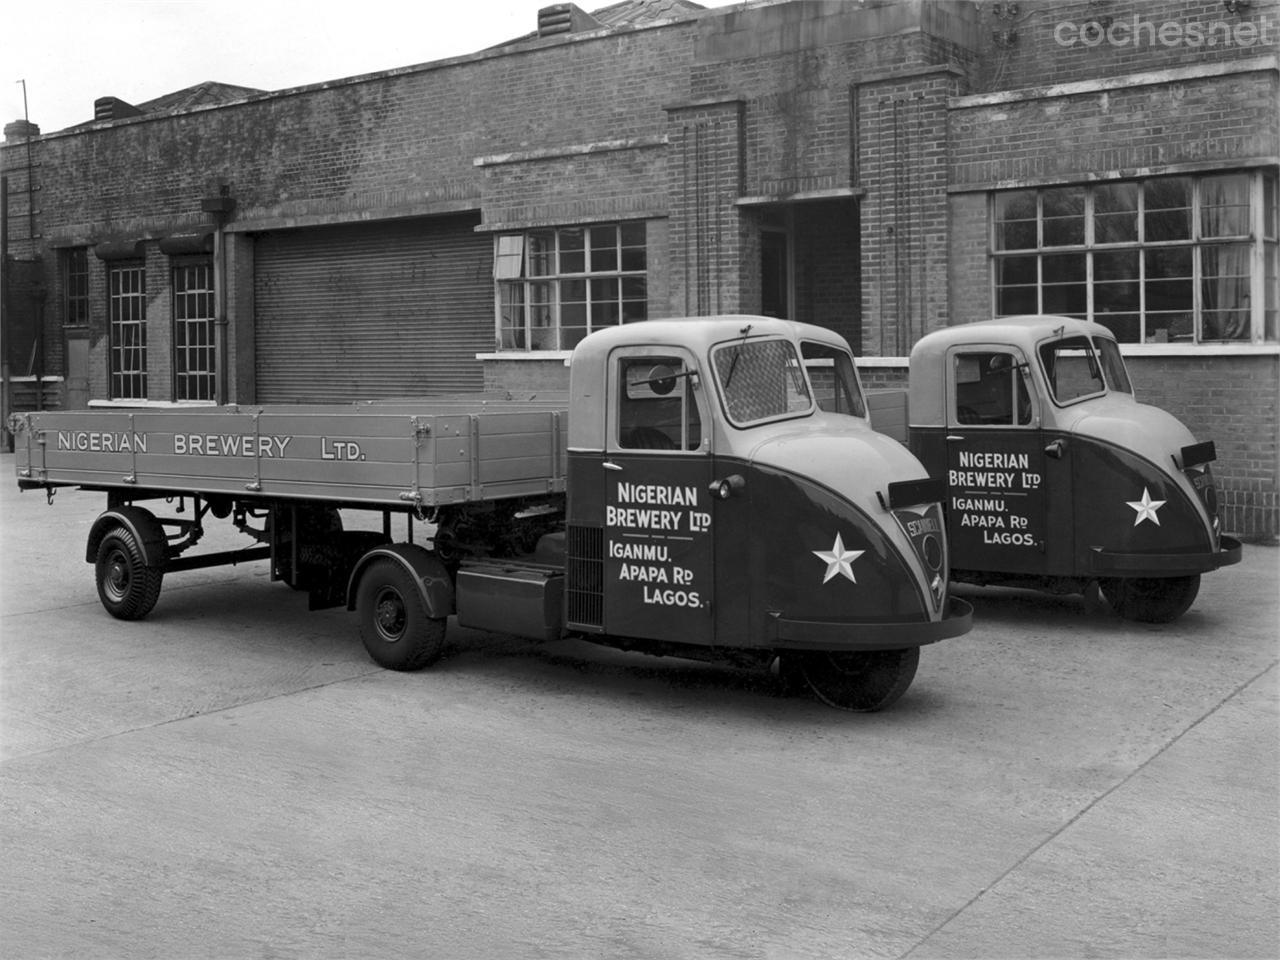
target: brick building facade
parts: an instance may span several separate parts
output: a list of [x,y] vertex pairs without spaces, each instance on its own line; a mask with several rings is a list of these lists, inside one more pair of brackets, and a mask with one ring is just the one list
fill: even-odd
[[1044,311],[1089,316],[1117,330],[1141,399],[1165,407],[1218,447],[1226,529],[1250,537],[1274,538],[1280,528],[1280,345],[1277,341],[1277,167],[1280,156],[1280,4],[1277,0],[1005,2],[757,2],[706,11],[684,0],[630,0],[590,14],[563,4],[539,12],[538,33],[471,55],[274,93],[210,83],[135,106],[102,97],[93,122],[54,133],[11,122],[0,155],[4,184],[6,409],[112,403],[311,401],[501,388],[519,390],[563,387],[567,352],[589,329],[630,319],[735,312],[778,314],[831,327],[851,340],[871,384],[901,383],[910,346],[927,330],[1004,313]]

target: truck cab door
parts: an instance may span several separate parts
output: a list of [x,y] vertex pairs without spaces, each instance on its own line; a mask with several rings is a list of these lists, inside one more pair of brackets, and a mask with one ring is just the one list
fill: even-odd
[[638,346],[615,350],[608,362],[606,446],[600,474],[604,508],[604,631],[610,635],[706,644],[714,642],[713,591],[712,463],[709,413],[692,355],[679,348]]
[[1019,349],[1005,345],[964,345],[951,348],[947,358],[947,405],[946,464],[948,533],[953,569],[1038,574],[1046,573],[1046,530],[1047,502],[1040,411],[1025,357]]

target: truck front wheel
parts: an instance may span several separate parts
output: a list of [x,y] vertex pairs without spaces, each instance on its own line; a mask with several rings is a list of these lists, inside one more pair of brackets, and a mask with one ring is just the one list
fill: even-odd
[[901,697],[913,680],[919,661],[919,647],[901,649],[845,653],[819,652],[799,654],[799,671],[810,691],[821,701],[836,708],[858,712],[871,712],[884,709]]
[[132,531],[120,524],[108,530],[102,538],[96,554],[95,573],[98,593],[103,606],[114,617],[124,620],[135,620],[143,618],[155,607],[161,588],[164,571],[146,564],[142,548]]
[[1196,598],[1200,584],[1199,574],[1185,577],[1104,579],[1099,581],[1100,590],[1116,614],[1125,619],[1151,623],[1166,623],[1175,620],[1188,610]]
[[404,671],[421,669],[437,659],[442,652],[446,629],[446,618],[430,618],[418,585],[412,575],[404,566],[392,559],[381,558],[372,562],[360,580],[356,603],[360,624],[361,638],[370,657],[383,668]]

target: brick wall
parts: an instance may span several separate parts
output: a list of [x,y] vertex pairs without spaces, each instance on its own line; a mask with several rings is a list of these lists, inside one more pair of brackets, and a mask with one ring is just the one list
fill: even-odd
[[906,363],[899,366],[885,366],[878,364],[872,365],[859,362],[858,367],[859,377],[865,391],[872,391],[890,389],[906,389],[909,384],[909,375]]
[[[78,135],[45,137],[35,144],[38,161],[50,171],[44,190],[44,231],[48,237],[115,229],[121,233],[206,222],[199,203],[215,183],[227,183],[237,201],[237,219],[297,221],[379,210],[390,216],[405,208],[426,212],[479,203],[486,179],[473,160],[530,148],[661,136],[665,123],[662,105],[684,97],[689,36],[678,26],[494,57],[475,56],[357,81],[342,81],[211,110],[123,122]],[[92,167],[94,177],[61,177],[58,172]]]
[[741,194],[743,182],[743,104],[736,100],[669,107],[667,130],[668,153],[665,186],[672,214],[670,225],[671,314],[681,316],[733,313],[741,311],[741,272],[758,263],[758,256],[752,257],[742,218],[734,203]]
[[878,356],[903,356],[922,334],[947,324],[950,318],[947,266],[948,247],[946,98],[957,91],[959,80],[951,70],[940,70],[917,76],[864,83],[857,88],[855,109],[860,120],[857,153],[858,185],[866,190],[861,206],[862,242],[862,354]]
[[665,194],[652,188],[665,174],[665,152],[660,140],[645,142],[618,141],[603,148],[544,156],[519,154],[512,158],[481,160],[484,170],[484,219],[488,227],[512,228],[530,224],[594,222],[665,215],[668,209]]
[[951,187],[1079,180],[1138,174],[1181,163],[1221,167],[1252,158],[1275,156],[1280,134],[1280,113],[1274,108],[1280,92],[1274,67],[1241,73],[1181,77],[1167,81],[1051,97],[988,102],[972,97],[953,103],[949,118]]
[[1128,357],[1127,362],[1138,400],[1166,410],[1184,423],[1199,440],[1213,440],[1219,457],[1213,467],[1221,497],[1224,530],[1253,539],[1275,539],[1280,532],[1276,521],[1280,513],[1280,390],[1276,356],[1202,356]]
[[[835,317],[860,352],[875,354],[904,349],[918,334],[947,322],[945,113],[947,97],[966,88],[962,69],[971,17],[967,8],[944,3],[866,5],[815,2],[759,9],[726,22],[714,36],[704,30],[690,80],[690,94],[696,103],[732,99],[742,104],[742,192],[749,197],[788,200],[797,195],[831,195],[842,190],[863,192],[858,218],[860,261],[842,275],[857,277],[858,289],[836,306],[842,285],[826,286],[821,298],[799,297],[815,319]],[[740,302],[745,310],[759,303],[753,259],[758,255],[757,222],[745,219]],[[796,281],[833,278],[835,268],[797,256]],[[796,233],[797,250],[815,250],[813,241]],[[814,208],[802,203],[795,208],[796,220],[807,219]]]
[[948,260],[948,287],[951,293],[951,323],[962,323],[988,319],[993,316],[987,197],[985,193],[956,193],[949,198],[950,249]]
[[1255,0],[1239,13],[1232,13],[1218,0],[1073,0],[1066,2],[987,3],[976,5],[980,22],[977,66],[972,75],[972,92],[1020,89],[1192,65],[1221,63],[1275,51],[1280,39],[1280,1]]
[[543,360],[522,359],[518,360],[487,360],[484,365],[484,391],[508,391],[515,395],[546,392],[567,392],[569,388],[569,367],[564,360]]

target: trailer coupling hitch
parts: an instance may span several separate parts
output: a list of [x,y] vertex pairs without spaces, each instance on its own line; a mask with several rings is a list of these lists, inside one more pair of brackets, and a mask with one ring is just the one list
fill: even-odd
[[399,493],[399,499],[412,504],[413,513],[417,520],[421,522],[426,522],[429,518],[429,511],[423,506],[423,498],[421,492],[416,490]]

